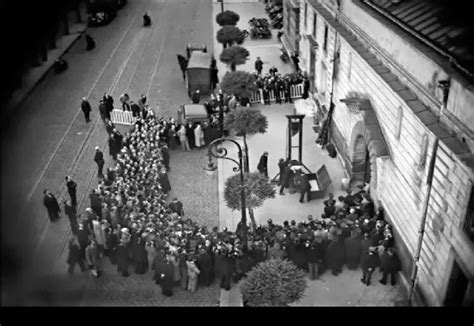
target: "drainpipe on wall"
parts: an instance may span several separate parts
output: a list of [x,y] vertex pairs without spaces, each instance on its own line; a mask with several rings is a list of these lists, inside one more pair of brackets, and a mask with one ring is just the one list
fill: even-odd
[[418,274],[418,265],[420,258],[425,228],[429,204],[430,194],[431,196],[432,183],[435,165],[439,139],[436,137],[434,142],[432,154],[430,162],[429,169],[427,177],[427,184],[428,186],[426,199],[423,208],[423,213],[418,234],[419,234],[417,247],[415,256],[414,257],[414,263],[412,272],[411,283],[408,299],[408,305],[411,306],[415,287]]

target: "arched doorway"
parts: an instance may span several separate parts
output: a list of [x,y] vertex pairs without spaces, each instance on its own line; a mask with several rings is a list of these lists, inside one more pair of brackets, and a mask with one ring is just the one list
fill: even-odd
[[365,182],[370,184],[371,175],[370,162],[370,158],[366,143],[365,137],[359,133],[356,138],[354,143],[352,159],[351,184],[354,185],[361,184]]

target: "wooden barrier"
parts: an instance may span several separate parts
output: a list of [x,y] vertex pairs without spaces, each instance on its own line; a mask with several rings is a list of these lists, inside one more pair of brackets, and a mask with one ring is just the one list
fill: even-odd
[[[298,84],[296,85],[292,85],[290,86],[290,90],[291,98],[294,99],[301,98],[303,94],[303,84]],[[263,95],[263,89],[259,89],[255,92],[254,92],[250,99],[251,103],[260,103],[264,104]],[[275,102],[276,98],[273,90],[269,91],[269,96],[270,102]],[[286,98],[284,92],[280,92],[280,96],[283,102]]]
[[126,111],[115,109],[111,112],[111,121],[115,124],[134,125],[136,120],[135,116],[134,118],[131,111]]

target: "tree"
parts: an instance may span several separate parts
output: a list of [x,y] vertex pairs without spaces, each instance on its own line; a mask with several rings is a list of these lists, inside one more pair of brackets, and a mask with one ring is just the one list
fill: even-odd
[[232,11],[226,10],[226,11],[219,13],[216,17],[216,22],[221,26],[229,26],[227,25],[235,26],[241,17],[236,13]]
[[225,119],[224,123],[225,129],[229,130],[233,130],[239,135],[243,136],[244,143],[245,161],[245,171],[249,173],[249,168],[248,147],[246,139],[247,135],[252,135],[258,133],[265,133],[268,127],[268,122],[267,117],[262,114],[259,110],[248,108],[240,107],[228,113]]
[[291,262],[287,260],[276,259],[272,259],[260,263],[249,272],[247,278],[243,280],[240,288],[243,298],[244,303],[249,306],[287,306],[291,303],[298,301],[302,298],[307,285],[305,277],[306,273],[298,268]]
[[233,43],[242,44],[245,38],[244,33],[238,28],[234,26],[223,26],[217,33],[217,39],[219,43],[223,44],[224,50],[228,45],[231,46],[235,44]]
[[223,51],[220,56],[220,61],[228,65],[230,65],[231,71],[235,71],[236,67],[236,65],[240,65],[245,63],[249,58],[250,54],[248,50],[246,48],[239,46],[235,45],[237,46],[232,46],[225,49]]
[[[253,213],[250,213],[254,209],[262,206],[265,200],[269,198],[275,198],[275,190],[269,179],[257,172],[250,173],[244,173],[244,179],[245,199],[246,207],[249,211],[253,229],[257,228]],[[232,211],[241,210],[241,187],[240,174],[235,174],[227,179],[225,183],[224,193],[224,197],[226,204]]]
[[241,71],[236,71],[234,72],[227,72],[224,76],[220,85],[223,92],[229,94],[234,94],[238,97],[246,97],[250,98],[253,93],[258,89],[255,82],[255,77],[251,74],[247,72]]

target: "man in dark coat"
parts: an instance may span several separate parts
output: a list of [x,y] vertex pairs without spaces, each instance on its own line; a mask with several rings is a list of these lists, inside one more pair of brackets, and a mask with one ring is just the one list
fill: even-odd
[[342,244],[338,240],[336,236],[328,246],[326,253],[326,257],[328,268],[331,268],[332,274],[336,276],[341,273],[344,262],[344,248]]
[[69,265],[68,272],[71,276],[74,272],[74,269],[77,263],[80,267],[81,271],[83,272],[87,270],[86,266],[85,266],[83,258],[81,254],[81,250],[77,244],[76,243],[74,238],[69,239],[69,253],[67,261],[68,265]]
[[108,116],[108,113],[107,108],[104,101],[102,100],[100,100],[98,109],[99,109],[100,116],[104,124]]
[[103,167],[105,163],[103,155],[103,153],[97,145],[95,148],[96,152],[95,153],[94,160],[96,163],[98,167],[98,178],[103,177]]
[[307,99],[309,96],[310,83],[308,78],[305,76],[303,80],[303,92],[302,97],[303,99]]
[[117,269],[118,272],[122,274],[123,277],[127,277],[130,276],[129,271],[128,273],[129,259],[129,249],[127,245],[123,243],[120,243],[116,248]]
[[264,104],[266,105],[270,105],[270,89],[268,85],[265,85],[263,88],[263,96]]
[[76,190],[77,186],[77,183],[72,180],[69,176],[65,176],[66,184],[71,201],[72,204],[75,208],[77,205],[77,194]]
[[219,280],[220,284],[220,288],[224,288],[226,290],[230,290],[231,286],[231,278],[232,274],[231,272],[230,261],[228,261],[227,253],[226,249],[222,249],[216,253],[215,258],[215,275]]
[[90,232],[86,224],[82,222],[78,224],[78,228],[77,237],[80,247],[82,257],[85,259],[85,250],[89,243],[89,240]]
[[159,172],[159,181],[162,188],[162,191],[166,194],[168,194],[170,190],[171,192],[171,187],[168,176],[165,170],[163,168],[163,170]]
[[191,151],[195,146],[195,139],[194,126],[192,123],[188,123],[186,126],[186,135],[188,139],[189,144]]
[[96,45],[94,39],[88,34],[85,35],[86,45],[86,50],[89,51],[95,48]]
[[70,201],[64,201],[64,209],[65,213],[68,217],[70,222],[71,230],[74,235],[77,235],[78,229],[77,215],[76,206],[72,205]]
[[379,282],[385,286],[387,280],[387,276],[390,275],[391,277],[391,284],[392,286],[396,285],[396,273],[401,270],[401,263],[399,258],[393,247],[389,247],[383,254],[381,260],[381,266],[383,275],[381,280]]
[[285,102],[288,103],[292,103],[291,92],[291,86],[289,81],[287,80],[289,79],[285,79],[283,84],[285,97]]
[[148,269],[147,253],[145,247],[145,242],[139,233],[138,233],[133,236],[133,238],[134,238],[132,242],[132,254],[135,265],[135,273],[140,275],[145,274]]
[[169,203],[168,207],[172,212],[177,213],[180,217],[184,216],[184,212],[183,205],[178,199],[179,198],[174,198],[172,202],[170,203]]
[[300,170],[295,173],[294,182],[295,182],[295,186],[299,188],[300,192],[300,197],[299,202],[302,203],[304,202],[304,197],[306,193],[307,196],[308,203],[311,199],[311,195],[310,190],[311,188],[309,183],[308,176],[307,174],[303,174]]
[[255,62],[255,70],[256,70],[258,75],[261,75],[263,67],[263,61],[259,58],[261,57],[257,57],[256,61]]
[[370,247],[369,249],[369,253],[365,255],[364,256],[362,263],[363,276],[362,277],[361,282],[369,286],[370,284],[372,274],[376,268],[380,264],[379,260],[379,256],[376,247]]
[[163,162],[165,167],[167,171],[170,171],[169,163],[170,159],[169,149],[167,145],[165,144],[163,144],[162,148],[161,146],[161,151],[163,159]]
[[133,116],[135,117],[139,117],[141,109],[139,105],[133,101],[131,101],[130,104],[131,109],[132,113]]
[[212,261],[210,256],[205,249],[203,249],[203,248],[199,250],[199,254],[197,262],[197,265],[200,271],[200,273],[198,276],[198,283],[199,285],[210,286],[211,284]]
[[179,54],[177,54],[178,61],[180,68],[180,69],[182,72],[183,79],[185,79],[185,74],[187,67],[187,59],[183,56]]
[[109,149],[109,155],[115,160],[117,160],[117,156],[120,151],[120,148],[116,136],[113,134],[112,133],[109,137],[108,141]]
[[285,167],[287,166],[286,161],[282,158],[281,157],[278,163],[279,171],[279,179],[278,184],[280,187],[283,183],[283,178]]
[[285,188],[289,188],[290,184],[290,177],[292,173],[292,171],[289,165],[289,163],[288,162],[284,168],[282,176],[281,185],[279,193],[280,195],[284,195],[283,191]]
[[114,101],[112,96],[110,94],[104,93],[103,100],[106,106],[108,113],[110,117],[110,112],[113,111],[113,105]]
[[101,217],[101,214],[102,208],[100,196],[96,189],[93,189],[90,195],[89,194],[90,202],[90,206],[95,213],[100,217]]
[[265,151],[262,155],[259,162],[257,166],[258,171],[266,177],[268,178],[268,152]]
[[59,214],[61,211],[60,207],[57,200],[53,194],[49,191],[48,190],[44,190],[44,194],[43,203],[44,205],[47,209],[49,217],[51,222],[56,222],[60,218]]
[[362,247],[361,245],[361,241],[358,237],[357,231],[352,231],[350,236],[344,240],[345,256],[345,262],[347,266],[351,271],[357,269],[360,259]]
[[273,67],[269,69],[269,72],[272,77],[276,77],[275,76],[278,71],[278,70],[275,66],[271,66]]
[[90,112],[92,111],[90,103],[85,99],[87,98],[82,98],[81,106],[81,110],[83,111],[86,122],[86,123],[90,122]]
[[219,82],[218,73],[218,69],[216,68],[211,68],[211,75],[212,89],[214,90]]
[[160,275],[160,285],[162,290],[162,294],[166,296],[172,296],[173,294],[173,290],[172,290],[174,285],[173,276],[173,267],[169,261],[168,261],[164,264],[163,265],[162,272]]

